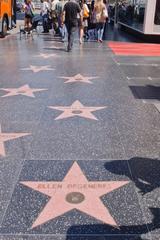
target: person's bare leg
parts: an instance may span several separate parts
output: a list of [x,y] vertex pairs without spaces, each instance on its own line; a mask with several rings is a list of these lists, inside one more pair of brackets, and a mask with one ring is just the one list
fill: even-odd
[[24,18],[24,28],[27,28],[27,18]]
[[84,31],[82,26],[81,28],[80,26],[80,32],[79,36],[80,34],[79,41],[81,45],[83,41],[83,39]]

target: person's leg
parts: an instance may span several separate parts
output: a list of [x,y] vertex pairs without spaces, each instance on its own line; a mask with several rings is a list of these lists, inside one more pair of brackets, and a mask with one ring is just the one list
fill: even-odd
[[88,40],[89,39],[88,28],[89,27],[84,27],[84,35],[86,40]]
[[56,18],[55,21],[55,28],[56,34],[60,34],[58,22],[58,18]]
[[43,14],[42,19],[43,31],[44,33],[45,31],[45,18]]
[[50,15],[46,14],[45,22],[46,26],[46,32],[49,33],[49,16]]
[[29,21],[29,30],[32,30],[33,18],[30,18]]
[[27,25],[27,33],[30,34],[31,24],[31,18],[28,18]]
[[70,51],[71,49],[71,35],[70,37],[71,33],[71,29],[70,24],[67,23],[66,26],[68,37],[68,43],[67,50]]
[[59,14],[57,18],[58,20],[58,30],[61,37],[63,40],[63,31],[61,25],[61,18]]
[[24,21],[24,32],[25,34],[25,30],[27,25],[27,20],[25,16]]
[[57,32],[57,20],[55,16],[53,19],[53,28],[55,32],[56,34]]
[[62,40],[62,42],[64,42],[65,34],[65,25],[59,27],[60,33]]
[[71,25],[70,23],[67,23],[66,26],[68,34],[68,45],[67,50],[70,51],[71,51],[73,45],[74,39],[74,34],[76,30],[76,27]]
[[65,24],[63,27],[63,37],[64,35],[63,41],[67,41],[68,35],[67,29]]
[[79,41],[81,45],[83,41],[84,29],[83,31],[83,26],[80,26],[80,34],[79,32],[80,37],[79,35]]
[[70,35],[70,39],[71,49],[73,47],[74,37],[76,29],[76,27],[74,26],[71,27]]
[[84,37],[87,41],[89,37],[88,34],[88,19],[85,19],[84,22]]
[[30,26],[30,18],[27,18],[26,25],[26,30],[29,34]]
[[27,33],[26,32],[27,24],[27,19],[28,18],[24,17],[24,28],[25,29],[20,31],[22,32],[23,30],[23,34]]
[[43,15],[42,17],[43,21],[42,20],[44,33],[50,32],[49,31],[47,26],[48,20],[48,16],[47,15]]
[[101,40],[100,39],[100,24],[98,23],[96,24],[97,36],[97,41]]
[[105,24],[103,23],[101,23],[100,30],[100,38],[99,39],[101,43],[103,39],[104,28]]

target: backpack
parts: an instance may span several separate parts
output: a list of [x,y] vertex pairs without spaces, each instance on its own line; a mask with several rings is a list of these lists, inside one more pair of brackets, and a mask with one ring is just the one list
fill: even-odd
[[88,12],[86,7],[85,6],[84,4],[83,11],[83,18],[88,18],[89,16],[89,12]]
[[25,11],[27,15],[31,17],[32,19],[34,17],[34,13],[33,9],[32,4],[28,4],[27,6],[26,4],[26,11]]

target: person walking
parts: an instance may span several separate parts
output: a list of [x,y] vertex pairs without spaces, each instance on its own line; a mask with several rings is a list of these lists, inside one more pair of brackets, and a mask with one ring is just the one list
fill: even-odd
[[58,32],[58,18],[56,8],[56,6],[59,1],[60,0],[52,0],[51,3],[51,11],[52,25],[53,32],[57,34]]
[[89,16],[90,12],[90,11],[86,2],[86,0],[83,0],[83,4],[82,8],[83,12],[83,27],[84,37],[87,41],[88,39],[88,21],[90,14]]
[[64,22],[65,23],[68,34],[68,43],[67,50],[68,52],[72,50],[74,39],[74,34],[77,28],[78,24],[78,20],[77,17],[79,13],[81,16],[81,9],[78,3],[73,0],[71,0],[64,5],[63,13],[62,26]]
[[63,0],[59,0],[56,4],[55,8],[57,16],[58,24],[58,28],[60,35],[62,39],[63,42],[65,38],[65,26],[62,27],[62,20],[63,10],[65,3],[65,1]]
[[25,28],[24,32],[24,34],[26,30],[29,34],[30,32],[30,31],[32,24],[32,20],[34,16],[35,7],[32,1],[30,0],[25,0],[24,2],[23,9],[25,13],[24,24],[24,30]]
[[97,42],[101,42],[102,44],[103,35],[106,19],[107,17],[108,19],[108,14],[107,9],[104,3],[103,4],[103,0],[96,0],[94,5],[94,9],[93,11],[94,17],[96,21],[97,38]]
[[50,6],[48,2],[48,0],[41,0],[42,4],[41,9],[42,22],[43,26],[43,32],[41,33],[49,33],[49,29],[48,22],[49,16]]
[[81,8],[81,14],[78,14],[78,20],[79,36],[79,42],[81,45],[83,41],[83,37],[87,38],[86,39],[88,38],[87,29],[88,25],[89,11],[88,7],[85,0],[83,0],[79,2],[79,4]]

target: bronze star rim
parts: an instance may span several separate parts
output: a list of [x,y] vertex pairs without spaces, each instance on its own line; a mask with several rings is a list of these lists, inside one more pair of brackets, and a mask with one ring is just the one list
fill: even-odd
[[96,107],[84,106],[80,101],[76,100],[72,105],[68,106],[49,106],[49,108],[56,110],[63,111],[63,113],[59,115],[59,116],[54,119],[57,120],[68,118],[74,117],[76,116],[88,119],[94,120],[98,120],[92,113],[92,112],[104,109],[106,108],[106,106]]
[[29,68],[21,68],[22,71],[32,71],[33,73],[37,73],[43,71],[52,71],[56,70],[53,68],[52,69],[50,65],[39,66],[31,65],[30,64]]
[[13,140],[18,138],[26,136],[31,135],[31,133],[2,133],[1,126],[0,124],[0,156],[5,157],[6,155],[4,143],[7,141]]
[[45,91],[49,89],[42,89],[30,88],[29,85],[25,84],[27,85],[24,85],[18,88],[1,88],[0,90],[2,90],[8,92],[8,93],[0,97],[6,98],[4,97],[9,97],[14,96],[21,95],[33,98],[35,98],[35,97],[34,93],[37,92]]
[[74,209],[76,209],[93,217],[96,219],[101,221],[116,228],[119,228],[115,220],[110,213],[107,207],[103,203],[100,198],[105,195],[128,184],[130,181],[88,181],[77,162],[75,161],[61,182],[53,181],[21,181],[20,183],[26,187],[30,188],[41,193],[51,198],[49,200],[40,213],[34,221],[31,227],[32,229],[41,225],[49,221],[50,220],[60,216]]
[[63,83],[78,83],[76,82],[86,83],[93,84],[93,82],[91,80],[99,78],[98,76],[83,76],[83,75],[79,73],[71,77],[62,76],[59,78],[62,78],[68,80]]

